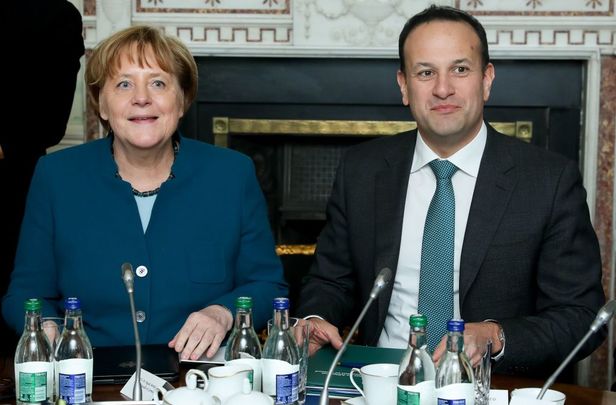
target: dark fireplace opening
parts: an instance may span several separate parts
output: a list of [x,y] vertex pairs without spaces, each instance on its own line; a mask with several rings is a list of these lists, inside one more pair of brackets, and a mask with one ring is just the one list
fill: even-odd
[[278,244],[314,244],[325,220],[325,210],[340,158],[349,146],[365,140],[365,137],[349,137],[341,138],[308,136],[302,137],[276,136],[272,137],[262,136],[239,136],[230,137],[228,147],[242,152],[251,157],[255,165],[256,173],[268,204],[270,221]]
[[[349,146],[381,135],[376,132],[359,134],[338,129],[330,137],[318,132],[295,134],[284,131],[288,127],[277,122],[281,120],[306,121],[301,123],[304,127],[332,120],[342,120],[355,122],[382,121],[407,122],[413,121],[408,108],[402,105],[396,78],[398,63],[397,59],[331,58],[196,57],[200,74],[200,84],[197,99],[181,123],[184,135],[211,143],[217,143],[240,151],[253,158],[259,181],[267,201],[271,226],[277,244],[281,247],[298,246],[295,250],[280,250],[287,279],[291,285],[291,299],[295,300],[300,282],[312,259],[310,250],[325,222],[325,207],[340,157]],[[533,135],[528,141],[580,161],[584,67],[583,61],[547,60],[495,60],[496,78],[485,112],[486,120],[491,122],[528,123]],[[234,131],[225,120],[249,120],[241,130]],[[253,129],[264,121],[270,132],[261,134]],[[225,124],[229,133],[221,142],[220,133]]]

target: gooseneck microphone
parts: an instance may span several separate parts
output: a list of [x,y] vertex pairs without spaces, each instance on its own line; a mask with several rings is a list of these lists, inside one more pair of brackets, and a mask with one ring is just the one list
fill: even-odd
[[133,294],[134,290],[134,276],[132,266],[129,262],[122,264],[122,276],[129,298],[134,332],[136,353],[136,360],[135,383],[133,387],[133,400],[138,401],[142,400],[142,388],[140,379],[142,358],[141,353],[141,344],[137,324],[135,307]]
[[552,375],[548,379],[543,386],[537,397],[537,399],[541,400],[549,388],[555,381],[558,376],[590,337],[591,335],[595,333],[604,325],[609,321],[616,311],[616,300],[610,300],[599,310],[595,319],[591,324],[588,331],[580,341]]
[[319,405],[327,405],[329,399],[328,388],[334,370],[339,361],[340,358],[346,349],[351,338],[353,336],[365,314],[372,303],[378,295],[390,281],[392,276],[392,271],[388,268],[384,268],[383,267],[376,278],[368,300],[362,310],[337,353],[331,364],[326,377],[321,395]]

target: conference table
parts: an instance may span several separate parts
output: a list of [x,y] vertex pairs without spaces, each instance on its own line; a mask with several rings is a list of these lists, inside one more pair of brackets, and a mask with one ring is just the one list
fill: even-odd
[[[616,392],[606,391],[569,384],[562,384],[558,383],[551,387],[566,394],[566,405],[612,405],[616,404]],[[0,405],[8,404],[12,405],[15,404],[14,392],[14,381],[13,362],[12,358],[2,358],[0,364]],[[529,387],[542,387],[543,381],[528,378],[498,375],[493,375],[491,387],[495,389],[505,389],[511,392],[514,388]],[[131,401],[120,393],[121,385],[108,385],[94,385],[92,399],[94,402],[103,401]],[[180,368],[181,374],[179,380],[173,384],[176,386],[183,386],[184,375],[189,368],[183,366]],[[329,404],[333,405],[340,404],[340,400],[331,399]]]

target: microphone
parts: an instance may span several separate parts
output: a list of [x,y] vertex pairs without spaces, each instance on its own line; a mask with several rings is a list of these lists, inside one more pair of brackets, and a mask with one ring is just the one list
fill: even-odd
[[372,289],[370,294],[370,298],[375,299],[380,292],[389,282],[392,276],[392,271],[388,268],[383,268],[379,273],[375,281]]
[[125,263],[123,264],[122,265],[122,278],[126,287],[128,293],[130,294],[134,292],[134,278],[133,271],[132,267],[130,263]]
[[606,303],[599,311],[595,319],[591,324],[590,329],[594,332],[598,331],[598,329],[607,323],[616,311],[616,300],[611,300]]
[[537,397],[537,399],[541,400],[549,388],[555,381],[558,376],[590,337],[591,335],[595,333],[604,325],[609,321],[616,311],[616,300],[610,300],[599,310],[595,319],[591,324],[589,330],[552,375],[548,379],[543,386]]
[[133,294],[134,290],[134,276],[132,266],[130,263],[125,263],[121,265],[122,272],[122,276],[129,298],[134,332],[136,353],[136,362],[135,383],[133,387],[133,400],[138,401],[142,400],[142,388],[140,379],[142,358],[141,353],[141,344],[137,324],[135,307]]
[[324,384],[323,390],[320,397],[319,405],[327,405],[329,400],[328,388],[334,370],[339,361],[340,358],[346,349],[351,338],[353,336],[365,314],[372,303],[378,295],[390,281],[392,276],[392,271],[388,268],[384,268],[383,267],[376,278],[368,300],[359,315],[333,360],[328,371]]

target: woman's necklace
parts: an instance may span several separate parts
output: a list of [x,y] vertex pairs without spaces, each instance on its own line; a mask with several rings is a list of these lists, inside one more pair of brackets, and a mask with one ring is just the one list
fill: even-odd
[[[144,191],[140,191],[131,186],[132,192],[134,196],[139,197],[151,197],[149,196],[157,195],[160,190],[160,186],[152,190]],[[179,149],[179,145],[177,141],[173,139],[172,144],[174,157],[174,161],[177,155]],[[175,177],[172,171],[169,175],[165,182]],[[121,178],[119,171],[116,173],[116,177]],[[113,154],[113,146],[112,149],[112,156]]]

